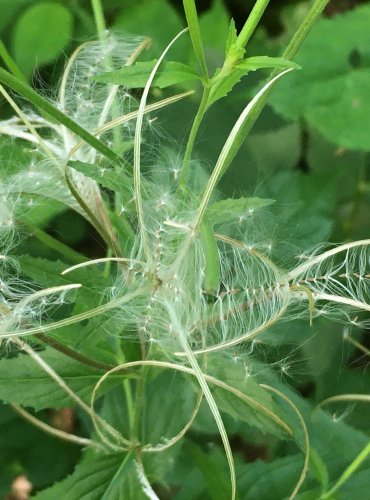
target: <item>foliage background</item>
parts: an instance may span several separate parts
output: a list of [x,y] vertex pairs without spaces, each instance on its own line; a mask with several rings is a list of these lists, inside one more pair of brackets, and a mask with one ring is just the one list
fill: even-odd
[[[296,58],[303,69],[279,84],[266,108],[224,179],[221,188],[227,196],[257,196],[275,199],[276,227],[270,227],[272,244],[275,236],[286,242],[280,250],[309,248],[323,241],[338,242],[365,238],[369,232],[370,173],[370,100],[370,2],[344,0],[331,3]],[[77,45],[96,36],[94,22],[88,1],[60,1],[0,0],[0,36],[28,80],[48,96],[52,96],[67,57]],[[260,346],[261,356],[279,368],[282,382],[289,384],[305,399],[315,402],[342,392],[368,393],[370,384],[366,358],[342,338],[343,326],[316,321],[312,330],[305,322],[296,322],[292,327],[279,327],[279,343],[274,341],[275,329],[267,347]],[[17,473],[25,472],[37,490],[49,485],[72,471],[80,452],[72,445],[60,443],[32,428],[5,406],[0,411],[1,452],[0,459],[0,494],[4,496]],[[278,486],[299,472],[294,461],[296,451],[277,443],[273,462],[257,460],[270,458],[262,436],[256,433],[251,437],[241,425],[230,420],[234,449],[238,452],[242,489],[249,498],[268,499]],[[168,42],[184,25],[181,2],[164,0],[125,1],[105,0],[103,4],[108,25],[118,34],[133,33],[152,37],[153,45],[142,57],[149,60],[158,55]],[[212,109],[202,127],[196,150],[207,166],[212,165],[226,136],[244,105],[266,76],[260,72],[252,74],[238,84],[230,96]],[[200,470],[184,464],[182,470],[174,472],[176,481],[194,486],[194,493],[175,498],[204,498],[205,490],[214,498],[222,498],[227,488],[227,475],[221,469],[218,447],[210,448],[213,461],[205,454],[208,444],[201,418],[197,435],[185,445]],[[308,8],[310,2],[281,1],[272,2],[248,48],[248,55],[278,55]],[[89,257],[105,255],[102,243],[88,224],[77,215],[59,207],[43,205],[32,210],[33,223]],[[248,14],[247,1],[198,2],[207,58],[213,68],[221,64],[231,13],[240,27]],[[330,449],[332,465],[350,440],[356,445],[348,452],[353,459],[370,427],[370,411],[365,405],[346,408],[341,405],[337,414],[349,427],[352,439],[342,440],[322,430],[313,438],[315,446]],[[192,98],[160,113],[153,132],[153,140],[159,147],[169,128],[174,148],[184,144],[200,93]],[[195,65],[189,41],[182,39],[173,50],[171,58]],[[346,487],[352,498],[360,498],[370,482],[360,471],[356,481]],[[8,153],[13,147],[8,138],[0,136],[0,168],[9,169]],[[21,242],[32,255],[53,258],[35,239]],[[354,336],[369,348],[370,342],[365,332],[353,332]],[[1,101],[1,119],[10,116],[12,111]],[[83,422],[76,416],[75,429],[83,428]],[[201,447],[194,446],[198,439],[206,440]],[[339,498],[348,498],[345,487]],[[21,160],[14,154],[14,164]],[[220,482],[213,483],[216,474]]]

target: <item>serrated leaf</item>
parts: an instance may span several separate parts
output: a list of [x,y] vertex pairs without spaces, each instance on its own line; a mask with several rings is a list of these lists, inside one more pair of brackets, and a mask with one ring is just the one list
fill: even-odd
[[[27,407],[31,407],[37,411],[47,408],[61,408],[73,405],[73,401],[47,373],[32,359],[28,356],[21,354],[17,358],[5,359],[0,361],[0,399],[6,403],[15,403]],[[85,402],[89,403],[92,390],[101,377],[102,372],[80,363],[52,349],[48,348],[40,354],[43,360],[51,366],[63,379]],[[123,380],[122,376],[113,374],[104,386],[104,390],[109,388]]]
[[300,69],[299,65],[293,62],[280,57],[258,56],[247,58],[240,62],[236,67],[243,70],[250,71],[255,71],[259,69],[268,68],[275,68],[283,70],[291,68]]
[[[105,73],[94,77],[99,82],[122,85],[128,88],[144,88],[149,77],[157,61],[138,62],[131,66],[127,66],[118,71]],[[153,87],[158,87],[162,89],[174,85],[180,85],[185,82],[198,79],[200,77],[189,66],[178,62],[166,61],[161,65],[156,74],[153,83]]]
[[[265,389],[261,388],[253,377],[248,376],[244,365],[225,358],[221,355],[209,360],[209,369],[213,376],[250,397],[262,405],[269,411],[284,420],[285,412],[280,409],[274,402],[270,394]],[[257,428],[264,433],[269,433],[274,434],[280,437],[287,437],[287,433],[269,416],[262,411],[240,399],[236,395],[216,386],[211,386],[216,403],[221,411],[231,416],[235,421],[248,423],[248,426]]]
[[207,208],[207,215],[209,220],[212,225],[222,224],[236,219],[241,216],[247,216],[254,212],[254,210],[266,207],[276,202],[272,199],[265,199],[254,197],[250,198],[241,198],[235,199],[231,198],[214,203]]
[[285,499],[289,497],[293,490],[297,482],[302,469],[302,456],[290,454],[289,457],[280,458],[268,463],[260,460],[245,465],[239,469],[238,482],[240,491],[243,491],[244,498],[248,498],[248,500],[256,500]]
[[64,480],[45,490],[33,497],[36,500],[49,500],[62,498],[65,500],[94,500],[141,500],[147,498],[142,489],[139,482],[134,459],[132,454],[123,455],[119,454],[114,455],[98,456],[91,456],[80,463],[72,474]]
[[[219,77],[220,73],[216,74],[214,78],[214,83],[211,89],[208,105],[209,106],[218,100],[228,95],[238,82],[251,71],[255,71],[264,68],[276,68],[284,70],[292,68],[297,69],[301,67],[297,64],[282,58],[277,58],[265,56],[257,56],[245,59],[229,70],[229,72]],[[237,60],[243,57],[244,49],[239,48],[232,57]],[[233,50],[233,46],[231,46],[229,52]]]
[[71,39],[73,23],[73,18],[69,10],[60,3],[52,2],[43,2],[29,7],[20,17],[15,27],[13,44],[15,58],[22,70],[28,73],[33,69],[36,64],[40,66],[52,62],[55,58],[61,54]]
[[[229,73],[221,78],[212,86],[209,98],[207,103],[208,107],[220,99],[228,95],[234,87],[241,79],[242,77],[246,75],[248,71],[242,69],[236,68],[232,68]],[[217,72],[215,76],[217,78]]]
[[230,493],[230,482],[225,470],[224,458],[221,454],[221,461],[218,453],[211,453],[202,451],[200,447],[197,446],[188,440],[185,445],[185,449],[194,464],[202,473],[208,495],[214,500],[223,500],[229,497]]

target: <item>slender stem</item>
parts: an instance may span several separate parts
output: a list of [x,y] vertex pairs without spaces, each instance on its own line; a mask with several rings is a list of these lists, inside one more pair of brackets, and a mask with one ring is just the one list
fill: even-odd
[[349,336],[347,336],[343,337],[355,347],[359,350],[363,352],[365,354],[370,357],[370,350],[368,349],[359,342]]
[[16,413],[17,413],[34,426],[47,433],[62,440],[71,442],[77,444],[81,446],[89,446],[97,448],[100,450],[106,449],[100,444],[89,439],[80,437],[66,432],[56,428],[44,422],[31,414],[25,410],[20,406],[12,403],[10,405]]
[[255,30],[264,12],[268,5],[270,0],[257,0],[247,20],[238,37],[236,42],[239,47],[245,47]]
[[304,437],[304,441],[305,455],[304,465],[300,476],[298,481],[294,489],[289,498],[289,500],[295,498],[305,479],[309,468],[310,448],[310,444],[308,432],[304,419],[301,413],[297,407],[285,394],[273,387],[265,384],[260,384],[260,386],[274,393],[287,402],[296,414],[297,415],[301,425]]
[[[315,0],[314,3],[284,51],[282,57],[288,60],[292,60],[303,43],[315,23],[330,0]],[[252,128],[254,124],[260,115],[266,104],[272,89],[271,87],[259,101],[242,127],[243,141]],[[279,70],[274,70],[268,79],[271,80],[279,73]]]
[[83,355],[68,347],[54,339],[44,334],[40,333],[34,336],[44,343],[57,350],[67,356],[87,366],[91,367],[95,369],[104,371],[112,369],[114,365],[93,360]]
[[135,394],[134,417],[133,423],[132,434],[131,438],[135,444],[135,442],[139,443],[141,441],[139,436],[140,432],[140,426],[142,418],[143,408],[144,410],[145,392],[146,380],[147,374],[147,370],[145,366],[142,366],[140,372],[140,377],[137,382],[136,390]]
[[100,40],[104,40],[106,37],[105,35],[106,31],[106,27],[103,10],[102,5],[100,0],[91,0],[92,7],[94,15],[95,23],[97,31],[98,36]]
[[104,313],[110,310],[118,307],[130,301],[136,297],[149,291],[149,287],[143,287],[129,294],[110,301],[97,307],[75,315],[48,324],[35,327],[20,331],[11,331],[7,334],[6,330],[0,334],[0,337],[5,338],[12,338],[42,333],[70,325],[93,317]]
[[[131,384],[129,379],[125,378],[123,381],[123,387],[126,399],[128,419],[130,434],[131,439],[135,439],[134,438],[135,414],[134,403]],[[127,360],[122,345],[117,338],[117,360],[119,364],[125,364]]]
[[24,82],[27,83],[26,79],[22,72],[8,51],[5,45],[1,39],[0,42],[0,56],[9,70],[15,77]]
[[236,478],[234,461],[227,432],[224,425],[219,409],[209,388],[205,377],[192,351],[189,346],[185,335],[180,333],[180,341],[183,349],[186,354],[189,363],[194,372],[195,375],[214,418],[220,435],[222,440],[229,467],[231,483],[231,499],[235,500],[236,496]]
[[311,8],[305,17],[286,48],[283,53],[282,57],[289,60],[293,58],[296,54],[298,50],[307,36],[312,27],[320,16],[330,0],[315,0]]
[[71,193],[87,215],[93,225],[107,245],[107,247],[111,247],[115,254],[115,255],[120,256],[122,255],[120,247],[113,234],[109,230],[109,224],[106,228],[92,211],[88,205],[85,201],[81,196],[79,192],[73,183],[69,175],[65,174],[65,179],[69,189],[70,189]]
[[188,140],[185,152],[181,171],[179,181],[179,187],[184,188],[186,184],[186,178],[187,176],[193,149],[195,141],[199,128],[207,109],[208,100],[210,92],[210,86],[204,86],[202,98],[196,115],[194,119]]
[[338,480],[330,490],[322,495],[319,500],[333,498],[333,494],[349,479],[362,463],[370,454],[370,441],[345,470]]
[[145,257],[150,257],[150,248],[147,230],[145,223],[142,195],[141,183],[142,179],[141,172],[141,152],[142,134],[143,118],[145,113],[146,103],[152,83],[159,67],[166,55],[172,46],[188,29],[184,29],[175,37],[171,41],[167,46],[156,63],[147,81],[141,98],[137,116],[134,139],[134,156],[133,160],[134,164],[134,187],[135,199],[138,223],[138,231],[140,235]]

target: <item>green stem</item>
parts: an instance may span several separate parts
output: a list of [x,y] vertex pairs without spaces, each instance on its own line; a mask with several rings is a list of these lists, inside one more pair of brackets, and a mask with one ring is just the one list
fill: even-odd
[[295,56],[298,50],[301,46],[303,42],[329,2],[329,0],[315,0],[311,8],[303,20],[301,24],[295,33],[292,38],[282,55],[283,58],[290,60]]
[[25,83],[27,83],[26,79],[22,72],[14,60],[11,56],[1,39],[0,42],[0,56],[11,73],[17,78]]
[[247,20],[238,37],[236,42],[239,47],[245,47],[250,39],[256,28],[262,16],[268,5],[270,0],[257,0]]
[[106,37],[106,27],[103,10],[102,5],[100,0],[91,0],[92,7],[94,15],[95,23],[99,40],[103,41]]
[[320,499],[321,500],[332,498],[333,494],[350,478],[362,463],[370,454],[370,441],[353,461],[345,470],[333,487],[327,492],[322,495]]
[[104,452],[105,448],[98,443],[86,438],[80,437],[75,435],[56,428],[39,419],[22,408],[21,406],[11,403],[10,405],[16,413],[26,420],[30,424],[54,437],[86,447],[87,446],[95,447],[97,449]]
[[[134,432],[135,412],[133,398],[132,389],[130,381],[126,377],[123,382],[123,387],[125,395],[127,406],[127,411],[129,424],[130,434],[130,438],[133,439],[135,435]],[[127,362],[122,346],[117,341],[117,353],[118,351],[117,360],[119,365],[124,364]]]
[[[296,54],[315,23],[330,0],[315,0],[314,3],[284,51],[282,57],[288,60],[292,60]],[[274,85],[272,85],[254,107],[252,112],[251,112],[241,128],[239,134],[239,140],[240,144],[244,141],[264,108],[273,89]],[[280,70],[276,69],[270,75],[268,81],[270,81],[280,73]]]
[[105,371],[110,370],[115,366],[109,364],[96,361],[85,356],[68,347],[47,335],[39,333],[34,336],[42,342],[57,350],[67,356],[87,366],[91,367],[95,369]]
[[186,148],[183,161],[182,168],[179,180],[179,187],[184,188],[186,184],[186,175],[187,177],[191,157],[196,138],[199,128],[207,109],[208,100],[211,88],[207,84],[204,88],[202,98],[196,115],[193,122],[191,130],[189,136]]
[[140,377],[137,382],[135,397],[134,417],[132,430],[132,434],[131,438],[134,443],[136,442],[138,443],[141,441],[139,436],[140,432],[140,427],[144,405],[145,397],[145,391],[147,372],[147,367],[143,366],[140,371]]

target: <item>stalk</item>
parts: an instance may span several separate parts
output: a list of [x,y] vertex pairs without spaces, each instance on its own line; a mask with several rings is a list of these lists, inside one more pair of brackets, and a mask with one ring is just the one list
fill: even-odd
[[201,102],[196,115],[193,122],[186,147],[182,167],[180,174],[179,181],[179,188],[184,189],[186,185],[186,180],[190,163],[192,153],[200,125],[203,119],[207,109],[208,100],[211,88],[210,86],[204,86]]
[[268,5],[270,0],[257,0],[250,14],[237,39],[237,45],[244,48],[246,46],[254,32],[260,20]]

